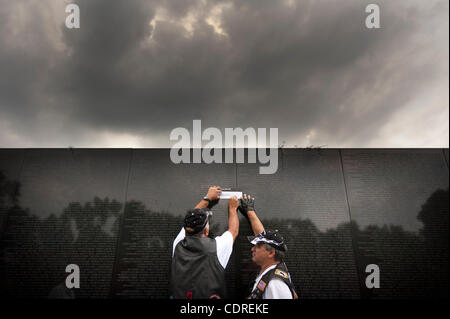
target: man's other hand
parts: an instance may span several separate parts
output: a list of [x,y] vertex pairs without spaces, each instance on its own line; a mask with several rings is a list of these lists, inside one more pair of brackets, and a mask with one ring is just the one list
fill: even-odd
[[248,212],[249,211],[254,211],[255,201],[256,200],[249,195],[244,194],[242,198],[240,200],[240,205],[239,209],[245,216]]
[[222,191],[220,186],[211,186],[208,191],[206,196],[211,200],[213,201],[215,200],[219,200],[219,195],[220,197],[221,191]]
[[234,196],[230,198],[228,203],[229,209],[235,210],[236,211],[239,206],[239,201],[236,196]]

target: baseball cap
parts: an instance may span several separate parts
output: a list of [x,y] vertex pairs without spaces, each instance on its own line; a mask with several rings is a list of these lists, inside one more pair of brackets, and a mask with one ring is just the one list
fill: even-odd
[[[193,209],[188,211],[184,219],[184,226],[187,233],[193,235],[203,230],[213,213],[208,209]],[[193,231],[189,231],[185,228],[189,228]]]
[[287,247],[285,243],[284,239],[281,235],[278,230],[264,230],[257,236],[249,236],[247,237],[251,244],[255,245],[259,243],[263,243],[268,244],[278,250],[285,251],[287,251]]

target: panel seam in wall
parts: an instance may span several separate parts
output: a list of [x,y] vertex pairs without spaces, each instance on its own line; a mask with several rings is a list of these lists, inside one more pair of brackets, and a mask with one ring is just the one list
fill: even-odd
[[344,185],[345,193],[347,204],[350,223],[350,233],[352,244],[354,257],[355,267],[358,282],[358,286],[360,291],[360,298],[364,297],[363,296],[363,293],[361,283],[362,283],[361,278],[359,271],[357,258],[357,254],[355,240],[353,230],[353,222],[351,214],[351,210],[348,195],[347,184],[345,176],[343,161],[342,155],[342,151],[340,148],[338,151],[341,164],[341,169]]
[[442,153],[444,158],[444,160],[447,166],[447,169],[449,169],[449,163],[446,155],[445,152],[446,149],[442,149]]
[[119,258],[120,250],[120,242],[122,238],[123,227],[124,225],[125,219],[126,207],[128,195],[128,190],[131,172],[132,161],[133,159],[134,149],[131,149],[129,162],[128,169],[127,179],[125,187],[125,194],[124,198],[123,209],[122,208],[123,213],[119,216],[118,225],[118,231],[115,248],[114,253],[114,259],[111,280],[109,295],[110,298],[113,298],[115,291],[114,292],[115,281],[118,269],[118,263],[120,262]]

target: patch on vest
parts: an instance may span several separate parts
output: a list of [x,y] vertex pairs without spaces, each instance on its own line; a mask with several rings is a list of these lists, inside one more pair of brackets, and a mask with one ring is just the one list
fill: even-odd
[[265,287],[266,287],[266,283],[263,281],[261,279],[257,286],[259,290],[264,291]]
[[288,274],[279,269],[276,269],[275,271],[275,275],[279,276],[285,279],[288,279]]

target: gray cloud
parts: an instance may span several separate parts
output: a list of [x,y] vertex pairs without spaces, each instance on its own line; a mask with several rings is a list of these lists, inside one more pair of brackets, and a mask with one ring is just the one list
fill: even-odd
[[[65,29],[64,3],[57,1],[0,1],[0,132],[0,146],[145,146],[170,146],[168,138],[170,131],[177,126],[191,127],[193,119],[202,119],[204,127],[279,127],[280,141],[286,141],[288,146],[326,145],[332,147],[393,147],[429,146],[448,147],[448,121],[439,120],[448,115],[448,1],[377,1],[381,9],[381,30],[365,29],[365,6],[372,1],[204,1],[134,0],[130,1],[78,0],[81,12],[81,30]],[[417,138],[426,135],[427,141]],[[403,128],[394,132],[393,127]]]

